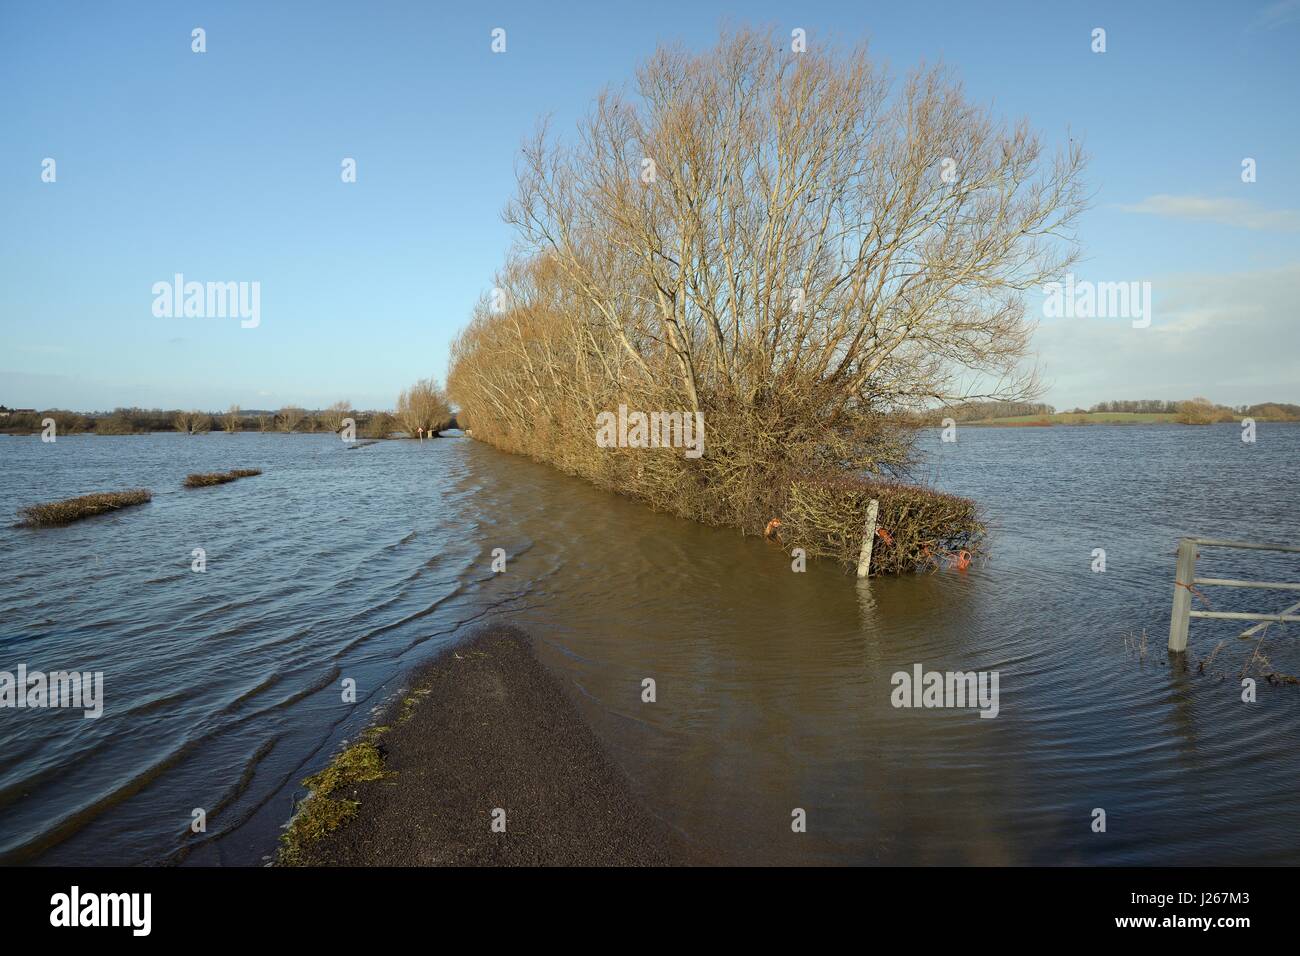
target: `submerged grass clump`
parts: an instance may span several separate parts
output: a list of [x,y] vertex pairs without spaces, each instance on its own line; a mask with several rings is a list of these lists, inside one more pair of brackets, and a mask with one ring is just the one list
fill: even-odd
[[151,492],[145,489],[131,489],[126,491],[91,494],[52,503],[32,505],[21,508],[19,512],[21,523],[30,526],[54,526],[63,525],[130,506],[148,503],[152,497]]
[[261,469],[234,469],[227,472],[201,473],[188,474],[183,483],[184,487],[193,488],[212,486],[234,481],[240,478],[254,476],[262,474]]
[[347,748],[325,769],[304,779],[303,784],[312,792],[301,804],[281,838],[281,847],[277,862],[281,865],[303,865],[309,862],[305,852],[310,845],[339,827],[355,814],[360,805],[358,800],[334,796],[340,789],[360,783],[381,779],[385,776],[382,755],[374,742],[387,728],[372,728],[362,741]]
[[361,741],[343,750],[328,767],[301,781],[311,792],[299,806],[281,838],[281,844],[276,863],[282,866],[302,866],[311,864],[309,848],[314,843],[347,822],[359,809],[360,801],[335,795],[340,789],[364,782],[382,779],[393,774],[384,769],[383,755],[375,742],[395,726],[400,726],[412,717],[417,706],[431,692],[427,687],[411,691],[401,702],[391,723],[372,726],[363,733]]
[[344,750],[330,766],[304,780],[304,784],[318,795],[328,796],[344,784],[362,782],[381,778],[383,774],[382,756],[372,740],[380,734],[372,733],[364,740]]

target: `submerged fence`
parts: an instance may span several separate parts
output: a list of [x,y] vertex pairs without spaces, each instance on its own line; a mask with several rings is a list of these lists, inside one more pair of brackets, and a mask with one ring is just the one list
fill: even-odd
[[[1300,602],[1279,613],[1271,614],[1243,612],[1225,612],[1209,610],[1192,610],[1192,598],[1200,586],[1215,586],[1258,589],[1300,591],[1300,583],[1251,581],[1225,578],[1199,578],[1195,576],[1198,547],[1215,547],[1300,553],[1300,547],[1285,545],[1196,538],[1182,538],[1179,543],[1168,649],[1179,653],[1186,650],[1190,619],[1197,618],[1256,621],[1261,622],[1300,622]],[[1246,633],[1253,634],[1257,627]]]

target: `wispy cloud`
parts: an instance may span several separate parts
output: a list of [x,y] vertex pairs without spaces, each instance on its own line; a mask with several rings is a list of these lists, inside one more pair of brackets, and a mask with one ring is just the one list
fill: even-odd
[[1253,30],[1273,30],[1300,21],[1300,0],[1279,0],[1260,9],[1248,27]]
[[1127,212],[1148,214],[1171,218],[1211,222],[1254,230],[1292,231],[1300,228],[1300,212],[1293,210],[1269,210],[1249,201],[1238,199],[1158,194],[1146,198],[1135,204],[1119,205],[1120,209]]

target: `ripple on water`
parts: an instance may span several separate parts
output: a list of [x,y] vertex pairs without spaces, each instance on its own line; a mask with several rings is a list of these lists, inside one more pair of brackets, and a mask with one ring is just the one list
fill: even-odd
[[[23,503],[101,490],[95,475],[156,490],[151,505],[58,530],[0,529],[2,645],[9,664],[105,672],[106,711],[98,721],[64,711],[12,711],[0,725],[0,857],[55,863],[256,862],[274,843],[298,783],[361,727],[406,671],[479,624],[508,619],[539,636],[539,656],[564,683],[651,810],[722,859],[748,862],[1163,863],[1296,862],[1300,811],[1283,785],[1300,760],[1296,690],[1260,687],[1258,705],[1242,705],[1238,675],[1249,647],[1230,641],[1202,673],[1170,667],[1163,650],[1176,537],[1189,533],[1300,541],[1300,508],[1278,501],[1300,447],[1300,427],[1273,425],[1248,458],[1216,428],[966,429],[959,443],[926,448],[943,488],[978,498],[996,530],[989,561],[969,571],[859,582],[819,563],[798,575],[775,544],[656,513],[535,464],[465,440],[380,443],[355,456],[330,436],[232,435],[81,439],[52,446],[10,439],[0,480],[0,499]],[[894,673],[924,669],[998,671],[1000,714],[891,706]],[[1213,554],[1204,561],[1217,574],[1288,579],[1266,556]],[[258,478],[195,492],[179,488],[184,474],[238,466],[263,468]],[[1275,630],[1265,648],[1278,670],[1300,671],[1294,631]],[[1197,621],[1191,657],[1199,662],[1232,630]],[[809,833],[789,839],[791,807],[809,811]],[[1088,827],[1097,806],[1114,822],[1106,840]],[[209,833],[189,833],[192,807],[208,809]],[[358,704],[343,703],[342,679],[356,681]],[[1105,574],[1090,571],[1097,546],[1108,554]],[[492,571],[493,548],[507,552],[507,572]],[[191,572],[192,549],[202,547],[208,569]],[[1221,607],[1248,607],[1251,596],[1225,596]],[[656,702],[641,699],[646,678],[656,681]]]

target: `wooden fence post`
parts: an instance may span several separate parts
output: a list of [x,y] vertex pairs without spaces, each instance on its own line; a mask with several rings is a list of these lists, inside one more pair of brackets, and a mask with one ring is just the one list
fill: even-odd
[[857,578],[862,579],[868,577],[869,572],[878,515],[879,503],[878,499],[872,499],[869,503],[864,531],[864,535],[857,570]]
[[1168,648],[1171,652],[1184,652],[1187,646],[1192,594],[1191,588],[1195,575],[1197,551],[1195,538],[1182,538],[1179,542]]

